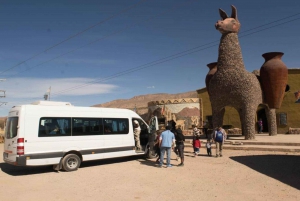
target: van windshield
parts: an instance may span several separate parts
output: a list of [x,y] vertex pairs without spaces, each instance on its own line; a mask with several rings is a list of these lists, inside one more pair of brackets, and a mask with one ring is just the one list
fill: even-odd
[[6,139],[11,139],[17,136],[17,131],[18,121],[18,117],[9,117],[7,121],[5,135]]

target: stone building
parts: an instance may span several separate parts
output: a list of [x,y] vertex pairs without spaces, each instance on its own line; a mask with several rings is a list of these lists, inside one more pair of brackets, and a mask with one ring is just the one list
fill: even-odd
[[169,121],[173,121],[172,120],[176,122],[176,126],[180,125],[182,129],[183,130],[187,131],[187,130],[191,129],[192,125],[197,125],[195,126],[201,127],[202,117],[202,111],[199,109],[202,108],[201,103],[202,105],[201,99],[195,98],[184,98],[180,99],[171,99],[155,101],[148,102],[148,118],[146,119],[150,119],[151,115],[154,115],[158,117],[158,119],[163,119],[164,122],[160,122],[166,125]]
[[[288,83],[282,104],[280,109],[276,109],[277,132],[281,134],[290,133],[300,133],[300,73],[300,69],[288,69]],[[208,93],[206,87],[201,89],[197,90],[198,95],[202,103],[200,109],[202,115],[200,118],[208,121],[209,125],[212,126],[212,110],[210,101]],[[241,124],[240,120],[239,115],[235,108],[227,106],[225,108],[225,112],[223,120],[223,125],[227,128],[241,128]],[[257,108],[256,115],[257,120],[261,118],[263,121],[263,132],[268,132],[268,124],[264,107],[261,105]]]

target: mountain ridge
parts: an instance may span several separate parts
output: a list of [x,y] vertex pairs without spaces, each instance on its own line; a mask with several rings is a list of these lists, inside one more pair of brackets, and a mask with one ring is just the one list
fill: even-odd
[[196,90],[194,91],[190,91],[181,93],[173,94],[163,93],[151,94],[141,95],[135,96],[129,99],[118,99],[103,103],[94,105],[91,107],[100,107],[119,108],[133,109],[135,108],[139,109],[140,108],[146,109],[148,106],[148,102],[155,101],[159,101],[169,99],[193,98],[195,98],[199,97],[198,96]]

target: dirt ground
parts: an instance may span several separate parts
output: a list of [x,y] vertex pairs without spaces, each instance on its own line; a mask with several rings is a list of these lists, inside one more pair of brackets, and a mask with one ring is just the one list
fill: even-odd
[[227,201],[243,200],[256,201],[276,200],[293,201],[300,200],[300,155],[295,153],[248,151],[225,150],[222,158],[207,157],[203,148],[200,156],[192,157],[191,148],[185,148],[185,167],[175,167],[179,163],[174,159],[176,154],[172,153],[172,168],[158,168],[155,163],[155,159],[151,160],[146,160],[140,157],[130,157],[89,162],[84,162],[79,170],[74,172],[54,172],[50,166],[36,167],[16,167],[4,163],[2,158],[3,144],[0,144],[0,186],[1,192],[0,201],[20,200],[25,201],[40,200],[47,201],[70,200],[74,201],[81,200],[152,200],[221,200]]

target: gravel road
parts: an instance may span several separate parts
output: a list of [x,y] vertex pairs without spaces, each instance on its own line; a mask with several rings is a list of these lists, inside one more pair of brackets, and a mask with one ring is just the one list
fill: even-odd
[[0,201],[28,201],[40,200],[47,201],[67,201],[117,200],[188,200],[220,200],[224,201],[247,200],[251,201],[258,200],[276,200],[293,201],[300,200],[300,154],[294,153],[224,150],[224,156],[220,158],[207,157],[203,148],[199,156],[192,157],[191,148],[185,148],[185,167],[175,167],[179,163],[174,159],[176,154],[172,153],[172,168],[158,168],[155,163],[155,159],[151,160],[146,160],[140,157],[130,157],[81,163],[82,164],[78,171],[72,172],[55,172],[50,166],[34,167],[17,167],[4,163],[2,158],[3,144],[0,144],[0,184],[1,192]]

